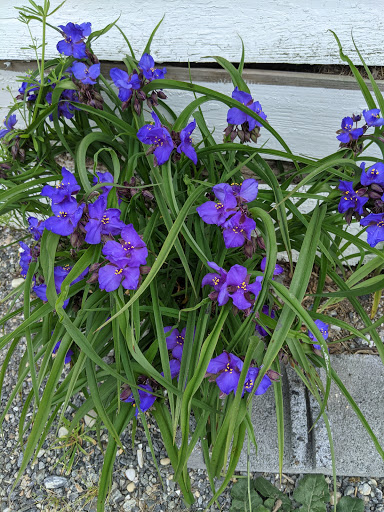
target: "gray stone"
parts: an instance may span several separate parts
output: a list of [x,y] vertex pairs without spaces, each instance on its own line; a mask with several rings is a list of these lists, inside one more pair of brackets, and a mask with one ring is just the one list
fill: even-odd
[[44,479],[44,486],[48,489],[57,489],[62,487],[66,487],[68,483],[68,479],[64,477],[56,476],[48,476],[48,477]]

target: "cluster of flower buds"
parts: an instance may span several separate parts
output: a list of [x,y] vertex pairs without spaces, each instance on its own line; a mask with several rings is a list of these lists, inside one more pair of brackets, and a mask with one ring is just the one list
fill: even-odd
[[[238,136],[241,143],[244,143],[252,141],[256,143],[258,138],[260,135],[260,129],[262,126],[256,119],[235,107],[229,109],[227,116],[228,125],[224,132],[224,142],[233,142]],[[268,116],[263,112],[261,104],[258,101],[254,102],[252,96],[248,93],[241,91],[236,87],[232,94],[232,98],[246,106],[264,120],[266,120]]]

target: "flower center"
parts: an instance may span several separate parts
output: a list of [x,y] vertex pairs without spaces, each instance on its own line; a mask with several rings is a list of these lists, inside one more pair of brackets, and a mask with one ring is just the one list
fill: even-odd
[[245,232],[244,231],[244,229],[243,229],[238,226],[236,226],[232,228],[233,232],[237,234]]
[[178,335],[176,339],[176,342],[177,344],[182,346],[184,342],[184,337],[180,335]]
[[222,209],[224,206],[221,202],[219,202],[215,204],[215,208],[218,210]]
[[123,269],[121,267],[120,269],[116,269],[115,271],[115,275],[120,275],[122,273]]
[[67,212],[61,211],[57,217],[62,218],[66,218],[68,214]]
[[125,241],[123,245],[124,250],[127,251],[133,250],[135,248],[130,241]]
[[225,369],[225,372],[229,372],[230,374],[233,373],[233,369],[231,368],[229,363],[227,363],[227,365]]
[[245,292],[247,290],[247,286],[245,282],[242,282],[241,284],[237,286],[238,289],[242,289]]
[[253,387],[254,383],[252,379],[250,380],[245,384],[245,388],[247,389],[251,389]]
[[89,74],[89,71],[87,67],[85,70],[85,74]]
[[376,225],[379,227],[384,227],[384,221],[383,220],[381,221]]
[[110,221],[109,217],[108,217],[105,215],[104,215],[101,220],[101,223],[105,225],[106,223],[107,225]]
[[220,279],[218,277],[214,277],[212,280],[214,286],[219,284]]
[[379,173],[380,172],[375,169],[372,169],[370,172],[371,175],[378,175]]
[[65,42],[67,43],[71,43],[72,41],[71,37],[69,36],[65,36]]
[[71,268],[69,264],[65,264],[67,265],[64,265],[63,269],[67,272],[68,272],[72,269]]

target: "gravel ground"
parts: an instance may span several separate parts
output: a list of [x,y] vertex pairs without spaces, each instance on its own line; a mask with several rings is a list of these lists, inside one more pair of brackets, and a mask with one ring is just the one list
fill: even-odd
[[[54,429],[49,434],[34,464],[28,467],[19,485],[12,491],[12,486],[21,462],[22,452],[17,440],[19,419],[23,402],[31,386],[29,379],[23,383],[22,396],[15,399],[4,420],[0,450],[0,511],[35,512],[42,510],[48,512],[65,512],[96,511],[98,475],[102,464],[102,452],[92,439],[96,437],[89,418],[83,432],[71,438],[71,443],[81,442],[82,451],[76,449],[72,467],[65,466],[62,459],[63,449]],[[112,512],[163,512],[171,510],[180,511],[185,509],[180,493],[173,479],[173,472],[156,426],[150,422],[150,430],[164,488],[161,482],[147,445],[144,430],[138,425],[133,446],[130,425],[121,438],[125,449],[118,452],[113,475],[113,484],[106,511]],[[384,478],[337,477],[338,496],[348,495],[360,497],[366,502],[365,511],[384,511],[383,496]],[[24,236],[23,232],[0,226],[0,299],[11,291],[11,280],[19,278],[18,255],[17,245],[5,246]],[[197,501],[189,510],[194,511],[204,510],[211,496],[207,473],[203,470],[190,470],[192,489]],[[4,407],[17,379],[17,369],[25,347],[22,340],[15,352],[9,365],[2,392],[0,414],[4,411]],[[303,475],[284,475],[280,485],[276,474],[262,474],[283,491],[291,495],[297,481]],[[230,510],[230,486],[219,499],[219,507],[213,506],[210,512]],[[9,332],[18,325],[21,317],[16,317],[6,325],[5,332]],[[357,339],[352,342],[362,351],[368,348]],[[7,306],[4,302],[0,307],[0,316],[5,313]],[[107,446],[107,436],[102,434],[103,447]],[[4,361],[6,349],[0,355],[0,363]],[[331,493],[334,485],[328,477]],[[14,305],[20,307],[21,303],[18,299]],[[367,307],[371,300],[368,296]],[[354,321],[353,312],[350,321]]]

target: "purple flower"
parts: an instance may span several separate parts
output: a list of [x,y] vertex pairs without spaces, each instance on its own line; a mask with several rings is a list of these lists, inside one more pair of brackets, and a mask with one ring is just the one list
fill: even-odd
[[52,204],[51,208],[54,216],[48,218],[45,222],[45,228],[53,232],[62,236],[67,236],[72,234],[75,230],[79,221],[82,216],[85,205],[84,203],[78,205],[76,201],[75,202],[56,204]]
[[76,194],[80,191],[80,187],[77,182],[73,174],[68,171],[64,166],[62,169],[62,180],[59,184],[54,187],[47,185],[44,186],[41,192],[41,196],[46,196],[52,199],[52,204],[77,204],[75,199],[71,196]]
[[360,180],[362,185],[367,186],[373,183],[378,183],[376,184],[384,185],[384,163],[378,162],[374,164],[365,171],[365,164],[363,161],[360,166],[362,170],[361,178]]
[[23,242],[21,240],[19,243],[20,247],[19,251],[20,255],[20,258],[19,263],[21,267],[21,271],[20,273],[22,277],[26,278],[30,263],[32,260],[31,252],[30,251],[30,247]]
[[[273,276],[279,275],[284,272],[284,268],[279,265],[277,263],[273,272]],[[267,258],[265,257],[264,257],[261,262],[260,265],[261,270],[264,274],[266,266],[266,262]]]
[[115,236],[120,234],[121,230],[125,227],[125,223],[120,219],[121,210],[114,208],[106,209],[107,201],[105,197],[101,196],[93,204],[89,204],[88,209],[90,219],[84,228],[86,232],[85,241],[90,244],[99,244],[101,241],[101,235],[110,235]]
[[[243,397],[245,392],[251,393],[254,388],[254,384],[259,373],[259,368],[255,367],[251,367],[248,371],[242,393]],[[254,392],[255,395],[263,395],[272,384],[272,382],[268,375],[264,375],[258,387]]]
[[155,69],[155,63],[153,57],[145,52],[138,63],[138,67],[142,70],[143,74],[147,80],[151,81],[154,79],[163,79],[167,72],[166,68],[160,69]]
[[209,297],[213,300],[218,300],[219,305],[224,305],[228,300],[228,293],[225,285],[227,276],[227,272],[222,268],[213,262],[207,262],[209,266],[219,273],[210,273],[206,274],[202,280],[202,287],[208,285],[214,288],[214,292],[210,292]]
[[254,220],[249,218],[244,214],[242,212],[238,212],[223,224],[224,228],[223,235],[226,248],[232,248],[239,247],[243,246],[246,240],[250,240],[252,231],[256,228],[256,224]]
[[177,151],[179,154],[182,152],[190,159],[192,160],[195,165],[197,165],[197,155],[192,143],[191,133],[192,133],[196,126],[196,120],[188,124],[185,128],[181,130],[180,135],[181,144],[177,147]]
[[164,164],[169,158],[174,148],[174,144],[171,136],[168,130],[162,126],[158,117],[154,112],[150,112],[156,124],[148,124],[141,127],[137,134],[138,139],[145,144],[151,144],[151,150],[156,158],[154,162],[158,165]]
[[368,201],[368,198],[362,197],[357,195],[353,188],[353,182],[344,181],[340,180],[339,189],[345,193],[341,198],[339,203],[338,208],[339,213],[344,213],[351,208],[359,214],[362,215],[364,211],[363,208],[364,204]]
[[[17,99],[24,99],[24,97],[27,91],[27,96],[26,100],[29,101],[35,101],[37,98],[37,94],[34,94],[34,92],[39,90],[40,86],[39,85],[35,85],[26,81],[22,82],[21,87],[17,90],[20,94],[20,98],[18,95]],[[26,79],[30,78],[27,74]]]
[[[64,280],[72,269],[72,267],[68,265],[63,266],[59,266],[54,268],[54,280],[56,292],[58,295],[61,291],[61,286]],[[40,299],[46,302],[48,301],[46,293],[47,287],[46,284],[36,285],[32,289]],[[70,283],[70,286],[74,285],[85,277],[89,271],[88,266],[75,280]],[[65,309],[69,302],[69,299],[66,299],[63,305]]]
[[[179,359],[170,359],[169,363],[171,376],[172,379],[179,375],[180,372],[181,362]],[[161,372],[161,374],[164,378],[164,372]]]
[[212,189],[216,197],[221,201],[223,200],[226,194],[231,193],[236,197],[239,204],[244,203],[250,202],[256,199],[258,192],[258,182],[254,179],[250,178],[245,180],[241,184],[235,183],[230,184],[222,183],[215,185]]
[[[63,116],[67,119],[71,119],[74,115],[74,111],[79,109],[70,102],[78,102],[78,96],[77,91],[70,89],[65,89],[61,94],[59,99],[58,106],[58,117]],[[52,103],[52,92],[48,92],[45,98],[48,104],[51,105]],[[50,121],[53,121],[53,115],[52,112],[49,116]],[[55,88],[56,84],[52,84],[52,88]]]
[[343,143],[348,143],[352,140],[357,140],[361,136],[362,136],[364,132],[363,128],[353,128],[353,119],[350,117],[344,117],[341,123],[341,130],[338,131],[339,135],[337,137],[338,140]]
[[11,131],[12,131],[14,127],[17,122],[16,115],[14,114],[7,117],[9,118],[4,120],[4,124],[5,128],[1,130],[0,131],[0,139],[1,139],[7,134]]
[[[65,359],[65,364],[69,364],[71,362],[71,358],[74,353],[71,349],[69,349],[66,354]],[[52,352],[53,356],[57,352],[60,346],[61,342],[61,340],[59,340],[55,346]]]
[[210,201],[204,203],[195,209],[206,224],[209,224],[223,225],[228,218],[236,212],[237,202],[235,196],[231,193],[227,193],[224,198],[224,199],[218,202]]
[[65,39],[58,42],[57,45],[57,50],[67,56],[72,56],[78,59],[87,58],[86,50],[86,46],[84,42],[84,38],[90,35],[91,31],[91,23],[83,23],[79,25],[70,22],[65,25],[58,25],[62,30]]
[[224,393],[228,395],[231,391],[236,390],[243,365],[243,363],[240,358],[230,353],[224,351],[224,352],[210,361],[206,373],[217,375],[216,379],[216,383],[223,394]]
[[250,279],[250,275],[248,275],[246,267],[239,265],[234,265],[228,272],[226,283],[227,290],[229,295],[232,299],[234,304],[239,310],[244,310],[252,306],[250,295],[252,292],[256,299],[262,288],[262,276],[257,276],[254,283],[249,284]]
[[70,69],[76,79],[80,80],[83,84],[96,84],[96,79],[100,74],[100,63],[94,64],[88,67],[85,63],[75,61],[72,65]]
[[141,82],[139,77],[137,73],[130,75],[124,71],[118,68],[112,68],[110,71],[110,76],[116,86],[119,90],[118,98],[123,102],[127,101],[132,97],[133,90],[137,90],[141,88]]
[[[327,340],[329,332],[329,325],[325,323],[320,320],[315,320],[315,323],[318,328],[323,336],[324,340]],[[317,339],[312,332],[308,330],[308,336],[314,341],[318,341]],[[315,349],[321,350],[321,345],[319,344],[312,344]]]
[[139,416],[138,415],[138,410],[145,412],[152,406],[157,397],[152,394],[153,390],[151,386],[147,384],[140,384],[140,387],[145,389],[138,389],[138,393],[140,401],[137,409],[136,407],[136,403],[132,392],[127,398],[122,400],[122,401],[130,403],[136,408],[135,413],[135,417]]
[[216,293],[209,296],[213,299],[217,299],[220,306],[226,304],[229,298],[232,298],[234,304],[239,310],[244,310],[250,307],[254,301],[251,297],[251,293],[257,297],[262,287],[261,283],[263,276],[257,276],[254,283],[249,284],[250,278],[245,267],[238,265],[233,265],[227,274],[213,262],[208,262],[209,266],[220,272],[219,274],[207,274],[202,281],[202,286],[209,285],[213,287]]
[[168,326],[164,328],[164,333],[166,334],[172,330],[172,332],[167,336],[166,341],[168,350],[172,350],[172,357],[181,361],[184,343],[185,337],[186,327],[180,333],[177,328],[174,330],[172,326]]
[[[227,116],[227,122],[234,125],[240,125],[246,122],[248,122],[249,131],[252,131],[256,126],[261,127],[262,125],[252,117],[237,108],[234,107],[229,109]],[[264,120],[268,119],[266,115],[262,110],[261,104],[258,102],[253,102],[252,96],[246,92],[240,91],[237,86],[232,94],[232,97],[244,105],[245,105],[257,114]]]
[[106,257],[109,260],[117,265],[128,265],[131,267],[138,267],[146,264],[146,259],[148,255],[147,247],[145,243],[137,233],[132,224],[128,224],[121,232],[122,239],[120,243],[113,241],[109,241],[105,244],[102,252]]
[[122,260],[119,264],[112,262],[103,267],[100,268],[98,277],[100,289],[109,292],[116,290],[121,284],[125,289],[134,290],[138,288],[140,275],[140,271],[139,267],[132,267],[128,266],[128,260]]
[[[266,305],[264,305],[261,312],[265,315],[271,317],[269,318],[274,319],[275,317],[275,311],[271,308],[270,308]],[[269,334],[260,324],[256,324],[256,331],[262,336],[266,336]]]
[[367,242],[371,247],[375,247],[379,242],[384,241],[384,213],[376,214],[371,213],[364,218],[359,221],[362,226],[369,226],[367,229]]
[[[107,172],[96,172],[96,176],[93,177],[93,185],[95,185],[99,183],[113,183],[114,179],[111,173]],[[109,192],[113,187],[109,185],[104,185],[106,186],[103,186],[99,189],[97,189],[103,193],[101,195],[107,198]]]
[[372,126],[376,127],[381,126],[384,124],[384,119],[380,117],[380,109],[371,109],[369,110],[364,110],[363,113],[364,118],[366,122],[369,127]]
[[35,240],[38,241],[41,237],[43,233],[45,226],[45,221],[38,220],[38,219],[34,217],[30,217],[27,219],[29,226],[29,230],[32,235],[33,235]]

